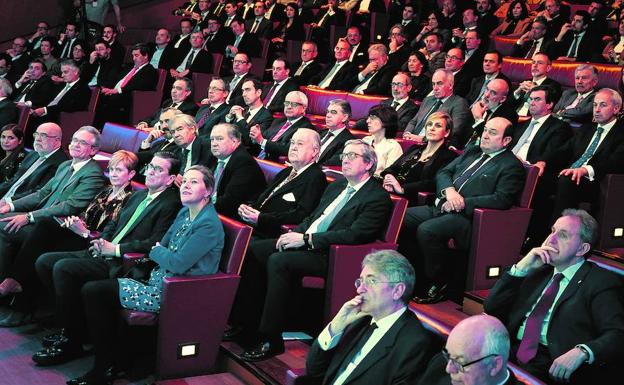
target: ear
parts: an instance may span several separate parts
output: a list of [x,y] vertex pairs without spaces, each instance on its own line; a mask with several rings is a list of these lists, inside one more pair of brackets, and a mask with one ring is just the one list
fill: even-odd
[[130,180],[133,179],[136,174],[136,171],[134,170],[130,170],[129,173],[130,178],[129,178]]
[[510,136],[505,136],[502,141],[503,146],[506,147],[507,147],[512,140],[513,138]]
[[588,243],[584,242],[578,247],[576,255],[578,256],[582,256],[586,254],[591,250],[591,245]]
[[497,356],[493,357],[492,366],[490,370],[490,375],[493,377],[497,375],[503,368],[503,360],[501,356]]
[[395,300],[399,300],[403,297],[404,291],[405,293],[406,288],[405,284],[402,282],[395,284],[392,294],[393,299]]

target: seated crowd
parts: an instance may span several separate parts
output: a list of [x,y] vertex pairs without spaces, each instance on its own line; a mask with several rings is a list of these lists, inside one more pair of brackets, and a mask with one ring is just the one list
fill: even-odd
[[[265,1],[201,0],[180,6],[179,34],[160,27],[152,42],[132,42],[127,67],[115,25],[105,25],[101,38],[80,40],[78,22],[67,22],[59,40],[38,22],[37,39],[15,38],[12,48],[0,54],[0,238],[0,297],[7,309],[0,328],[31,323],[41,298],[50,293],[58,332],[45,337],[31,359],[39,366],[58,365],[86,355],[85,344],[93,344],[94,367],[68,384],[107,385],[125,369],[116,352],[123,334],[118,321],[120,309],[159,313],[165,277],[216,274],[224,245],[224,232],[219,215],[253,227],[224,340],[235,340],[246,348],[239,358],[256,362],[282,353],[295,284],[305,276],[327,277],[332,245],[362,245],[382,240],[398,197],[409,202],[398,235],[398,249],[370,252],[362,261],[355,297],[345,303],[313,343],[300,384],[450,384],[517,384],[508,362],[547,383],[615,383],[617,363],[624,350],[624,280],[586,259],[597,242],[602,181],[609,174],[624,174],[624,122],[622,114],[622,78],[618,90],[598,87],[598,63],[624,64],[624,16],[619,1],[593,1],[586,10],[574,11],[558,0],[546,0],[531,10],[526,1],[389,1]],[[487,314],[467,318],[454,327],[439,354],[439,342],[408,309],[408,303],[431,304],[450,299],[458,302],[473,237],[475,209],[506,210],[518,205],[530,170],[538,169],[539,178],[533,193],[533,211],[519,260],[495,283],[483,305]],[[103,164],[98,155],[107,121],[141,132],[137,151],[119,150]],[[503,54],[490,47],[499,35],[516,39],[512,56],[531,60],[530,77],[516,85],[503,72]],[[364,116],[354,116],[355,106],[343,93],[325,103],[323,116],[309,114],[314,95],[322,90],[383,97]],[[72,133],[62,127],[61,114],[87,110],[93,89],[100,91],[93,119]],[[142,101],[134,91],[154,91],[161,82],[166,92],[150,115],[133,117],[132,106]],[[555,60],[574,62],[574,87],[567,89],[548,76]],[[369,41],[371,21],[377,13],[387,13],[388,27],[375,41]],[[127,253],[143,253],[146,271],[131,269],[123,262]],[[194,80],[210,75],[208,89],[195,96]],[[331,42],[330,32],[341,28],[346,34]],[[280,169],[274,176],[265,175],[266,164]],[[291,42],[300,42],[300,52],[288,52]],[[591,214],[578,208],[588,202]],[[267,68],[253,68],[267,59]],[[286,58],[300,56],[296,64]]]

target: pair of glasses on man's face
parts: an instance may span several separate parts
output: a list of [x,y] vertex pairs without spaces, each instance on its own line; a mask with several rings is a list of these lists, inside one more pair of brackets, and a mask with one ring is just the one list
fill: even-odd
[[498,356],[498,354],[490,354],[480,358],[463,364],[457,361],[456,359],[452,358],[446,348],[442,348],[442,354],[443,358],[449,363],[457,370],[462,373],[464,373],[467,367],[471,366],[488,358]]

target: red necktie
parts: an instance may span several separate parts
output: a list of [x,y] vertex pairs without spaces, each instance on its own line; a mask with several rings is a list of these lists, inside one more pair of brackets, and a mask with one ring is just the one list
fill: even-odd
[[272,142],[276,142],[288,129],[292,124],[288,119],[280,129],[271,139]]
[[133,67],[131,71],[125,76],[121,84],[120,83],[120,88],[124,88],[127,84],[132,78],[134,76],[138,69],[137,67]]

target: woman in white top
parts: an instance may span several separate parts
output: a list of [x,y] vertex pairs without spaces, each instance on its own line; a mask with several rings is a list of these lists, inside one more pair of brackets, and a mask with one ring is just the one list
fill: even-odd
[[363,138],[364,141],[372,146],[375,150],[378,160],[375,176],[380,177],[382,171],[386,168],[394,163],[403,153],[401,146],[394,138],[396,136],[398,120],[397,112],[391,107],[386,105],[376,105],[369,110],[368,117],[366,121],[370,135]]

